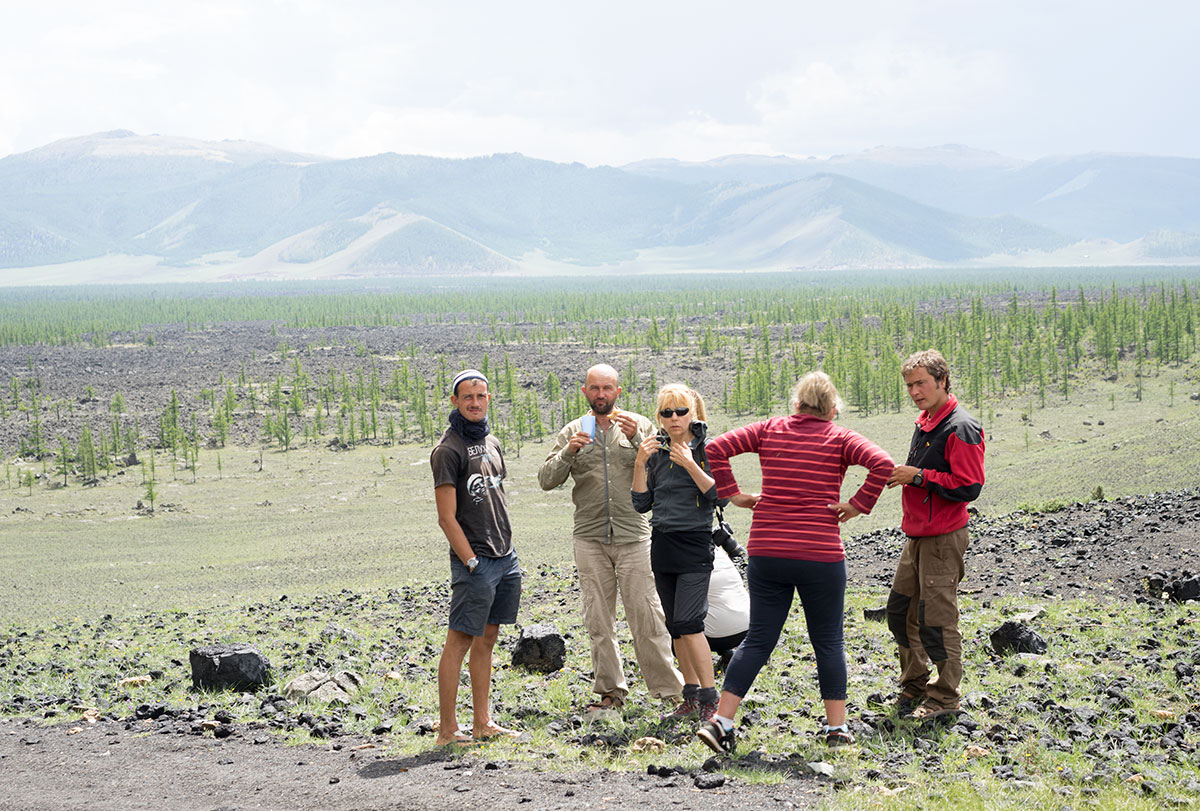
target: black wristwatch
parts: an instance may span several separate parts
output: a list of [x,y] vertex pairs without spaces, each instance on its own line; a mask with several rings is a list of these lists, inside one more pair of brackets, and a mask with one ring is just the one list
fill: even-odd
[[923,471],[919,470],[913,475],[912,483],[914,486],[923,487],[924,481]]

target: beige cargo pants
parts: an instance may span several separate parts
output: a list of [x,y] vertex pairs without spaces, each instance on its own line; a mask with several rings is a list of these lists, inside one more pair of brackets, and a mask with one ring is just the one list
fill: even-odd
[[650,566],[650,540],[621,544],[608,544],[576,538],[574,542],[574,554],[580,583],[584,623],[589,636],[594,677],[593,691],[601,696],[611,695],[622,700],[629,691],[618,646],[616,624],[616,598],[619,590],[632,639],[635,656],[651,696],[663,699],[680,697],[682,690],[682,676],[673,663],[671,644]]

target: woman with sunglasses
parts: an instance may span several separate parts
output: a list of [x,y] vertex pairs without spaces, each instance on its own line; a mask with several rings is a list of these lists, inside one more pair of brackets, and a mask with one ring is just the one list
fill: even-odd
[[659,390],[657,398],[659,433],[641,442],[634,464],[632,499],[635,510],[644,513],[652,510],[651,567],[684,682],[682,703],[663,719],[679,719],[697,714],[702,722],[707,721],[718,708],[712,659],[703,628],[708,609],[707,597],[714,556],[712,533],[714,507],[718,502],[714,479],[710,476],[704,447],[707,442],[704,403],[699,394],[683,384],[670,384]]
[[[846,565],[839,524],[872,510],[895,464],[887,453],[866,438],[833,422],[843,404],[831,379],[821,371],[804,375],[792,393],[792,416],[769,419],[721,435],[706,448],[719,494],[738,506],[754,510],[747,548],[750,619],[749,632],[728,666],[717,713],[696,733],[713,751],[731,753],[734,747],[733,720],[741,701],[774,650],[796,594],[801,598],[807,630],[816,658],[818,682],[826,717],[823,733],[827,746],[840,746],[855,742],[846,724],[847,671],[843,641],[843,624]],[[728,459],[742,453],[757,453],[762,471],[762,492],[753,494],[740,492]],[[848,501],[841,501],[841,486],[849,464],[868,468],[866,481]]]

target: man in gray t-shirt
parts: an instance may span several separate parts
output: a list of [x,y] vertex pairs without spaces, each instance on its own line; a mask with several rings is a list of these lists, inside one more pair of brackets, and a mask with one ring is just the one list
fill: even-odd
[[[491,718],[489,699],[492,654],[501,624],[515,624],[521,589],[521,573],[512,541],[503,483],[506,472],[499,442],[488,432],[487,413],[490,397],[486,378],[478,370],[466,369],[454,378],[449,427],[431,454],[439,526],[450,544],[451,598],[447,636],[438,667],[439,715],[438,745],[468,744],[475,740],[518,734],[495,723]],[[459,730],[456,711],[457,695],[463,660],[470,650],[473,717],[472,737]]]
[[[448,428],[432,452],[431,459],[435,488],[450,485],[455,489],[455,517],[475,554],[495,558],[504,557],[513,550],[506,498],[502,486],[506,470],[498,440],[490,433],[478,440],[468,440],[452,428]],[[449,554],[454,555],[453,546]]]

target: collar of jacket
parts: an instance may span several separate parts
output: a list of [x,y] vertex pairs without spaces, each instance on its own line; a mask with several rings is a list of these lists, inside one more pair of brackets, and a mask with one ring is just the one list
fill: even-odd
[[954,395],[950,394],[945,404],[934,414],[930,416],[927,411],[922,411],[916,420],[916,425],[924,432],[928,432],[932,430],[952,412],[958,406],[958,401]]

